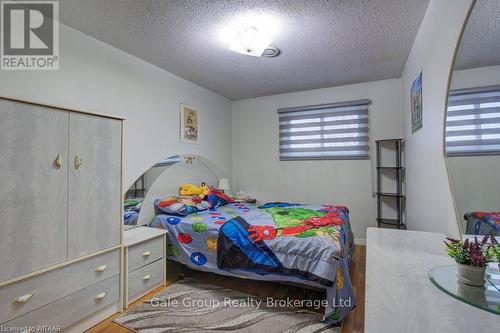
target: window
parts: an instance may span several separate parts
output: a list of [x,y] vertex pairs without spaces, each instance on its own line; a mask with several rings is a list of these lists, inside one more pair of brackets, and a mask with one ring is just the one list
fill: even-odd
[[278,109],[279,119],[279,134],[280,160],[302,160],[325,159],[367,159],[369,150],[369,129],[368,108],[371,100],[359,100],[355,101],[309,106]]
[[458,156],[500,154],[500,86],[492,86],[487,87],[453,90],[449,94],[446,124],[446,152],[447,156]]

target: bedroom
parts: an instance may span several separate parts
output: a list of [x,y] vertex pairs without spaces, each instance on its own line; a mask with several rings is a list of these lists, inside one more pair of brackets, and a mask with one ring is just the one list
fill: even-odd
[[[2,1],[2,47],[0,77],[0,174],[4,177],[0,187],[0,264],[0,331],[22,331],[44,326],[45,331],[92,332],[234,331],[425,332],[497,331],[499,324],[498,246],[493,236],[480,248],[484,261],[471,263],[447,255],[446,237],[461,239],[473,235],[497,235],[500,229],[498,180],[500,80],[499,2],[494,0],[226,1],[167,1],[67,0],[59,1]],[[472,286],[470,272],[480,274],[481,286]],[[171,296],[185,291],[193,296]],[[151,314],[140,319],[141,310]]]

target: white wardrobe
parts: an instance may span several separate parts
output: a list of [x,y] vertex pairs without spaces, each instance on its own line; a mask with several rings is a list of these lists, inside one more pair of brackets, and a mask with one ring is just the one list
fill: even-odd
[[120,310],[122,246],[123,239],[122,220],[122,142],[123,118],[91,114],[0,98],[0,326],[12,327],[45,325],[80,331]]

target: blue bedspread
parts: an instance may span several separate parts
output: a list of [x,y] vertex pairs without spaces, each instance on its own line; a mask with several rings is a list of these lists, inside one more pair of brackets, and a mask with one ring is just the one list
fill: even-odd
[[486,234],[500,235],[500,212],[470,212],[463,215],[467,222],[466,230],[466,234],[479,235],[488,235]]
[[338,323],[356,306],[348,271],[354,248],[347,208],[328,205],[310,205],[275,203],[267,204],[258,208],[254,204],[234,203],[218,208],[213,211],[203,211],[184,217],[168,215],[158,215],[150,225],[168,230],[169,245],[167,254],[169,259],[177,261],[195,269],[233,276],[262,280],[296,282],[326,289],[328,305],[325,309],[325,321],[329,323]]

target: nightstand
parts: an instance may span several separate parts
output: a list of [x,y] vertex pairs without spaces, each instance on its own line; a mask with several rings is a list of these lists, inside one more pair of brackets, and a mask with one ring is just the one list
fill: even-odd
[[166,284],[166,240],[167,230],[141,226],[140,227],[129,229],[124,232],[124,278],[124,308],[128,308],[128,305],[157,287]]

